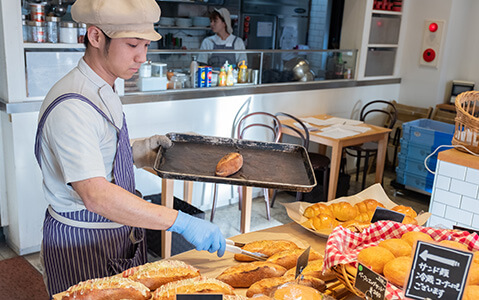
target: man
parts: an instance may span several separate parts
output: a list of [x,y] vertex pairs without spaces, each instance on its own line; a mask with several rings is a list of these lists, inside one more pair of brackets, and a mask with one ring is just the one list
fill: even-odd
[[160,9],[154,0],[77,0],[70,10],[75,21],[88,24],[85,55],[74,69],[52,87],[41,107],[35,145],[35,153],[44,178],[43,184],[45,196],[49,204],[43,227],[42,258],[45,282],[50,295],[66,290],[70,286],[84,280],[112,275],[131,267],[146,263],[146,250],[144,228],[173,231],[182,235],[199,250],[208,250],[222,256],[225,249],[225,240],[217,226],[184,213],[145,201],[135,195],[133,163],[139,168],[150,165],[160,146],[167,148],[171,146],[171,141],[166,137],[157,135],[145,140],[135,142],[131,149],[120,98],[115,92],[115,82],[117,78],[130,79],[146,59],[147,48],[151,42],[161,38],[152,25],[159,20]]
[[[216,49],[221,50],[221,49],[228,50],[245,50],[245,46],[242,39],[232,34],[233,30],[232,31],[230,12],[225,8],[215,9],[210,13],[210,26],[215,35],[205,38],[202,42],[200,48],[202,50],[212,50]],[[246,63],[246,54],[244,53],[237,54],[233,53],[214,53],[208,56],[206,53],[201,53],[198,58],[198,61],[202,63],[206,63],[211,66],[217,68],[221,68],[227,60],[229,64],[239,64],[243,59]]]

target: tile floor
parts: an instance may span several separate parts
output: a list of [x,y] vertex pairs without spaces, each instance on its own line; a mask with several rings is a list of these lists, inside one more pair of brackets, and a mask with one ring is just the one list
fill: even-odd
[[[251,223],[251,230],[254,231],[280,225],[291,222],[291,219],[287,216],[285,208],[279,202],[294,202],[296,197],[284,192],[279,193],[274,206],[271,210],[271,220],[267,221],[264,200],[262,197],[254,199],[253,204]],[[395,173],[386,169],[384,180],[383,187],[390,198],[393,202],[413,207],[416,211],[428,211],[429,205],[429,196],[406,190],[398,190],[391,186],[391,181],[395,179]],[[214,223],[218,224],[225,236],[229,237],[240,234],[239,230],[240,226],[240,213],[236,204],[224,207],[218,208],[215,215]],[[6,259],[17,256],[6,244],[3,240],[0,239],[0,260]],[[24,256],[30,263],[41,272],[42,270],[38,252]],[[361,183],[354,181],[354,176],[352,176],[348,194],[352,195],[361,191]],[[369,174],[367,180],[366,187],[374,182],[374,174]],[[210,211],[206,211],[206,219],[209,220],[210,215]]]

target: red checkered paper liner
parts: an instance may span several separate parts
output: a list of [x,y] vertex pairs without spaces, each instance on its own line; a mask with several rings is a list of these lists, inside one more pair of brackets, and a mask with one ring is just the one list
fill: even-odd
[[[359,233],[351,231],[341,226],[336,227],[329,236],[326,246],[323,270],[327,270],[336,265],[341,264],[347,264],[351,263],[356,264],[357,255],[362,249],[377,245],[382,240],[394,238],[399,238],[405,233],[411,231],[418,231],[426,233],[432,237],[435,241],[449,240],[459,242],[467,246],[470,251],[474,251],[479,250],[479,236],[475,233],[471,233],[464,231],[456,231],[444,229],[439,229],[409,224],[405,224],[389,221],[380,221],[373,224]],[[388,283],[386,293],[386,299],[404,299],[404,295],[402,290],[396,286]]]

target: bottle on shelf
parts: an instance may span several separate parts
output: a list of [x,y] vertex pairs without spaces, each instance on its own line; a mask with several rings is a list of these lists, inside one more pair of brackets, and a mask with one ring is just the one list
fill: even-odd
[[227,76],[224,65],[222,68],[221,66],[220,72],[218,78],[218,86],[226,86],[226,82]]
[[190,64],[190,85],[191,87],[195,87],[197,86],[196,82],[197,78],[198,64],[196,56],[192,56],[192,60]]
[[228,67],[226,83],[227,86],[233,86],[234,84],[234,80],[233,67],[234,66],[230,65]]
[[240,83],[247,83],[248,81],[248,76],[247,67],[245,61],[243,60],[239,65],[239,69],[237,82]]

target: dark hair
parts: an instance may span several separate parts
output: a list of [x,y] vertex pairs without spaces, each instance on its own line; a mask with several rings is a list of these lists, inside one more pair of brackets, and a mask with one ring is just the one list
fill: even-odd
[[209,19],[212,21],[216,19],[217,18],[218,18],[224,22],[226,25],[226,21],[225,20],[218,11],[214,10],[209,14]]
[[[103,30],[100,29],[103,34],[104,34],[105,38],[105,49],[108,53],[108,50],[110,46],[111,42],[111,38],[104,33]],[[88,47],[90,43],[88,37],[88,30],[85,34],[83,43],[85,46],[85,48],[89,48]]]

